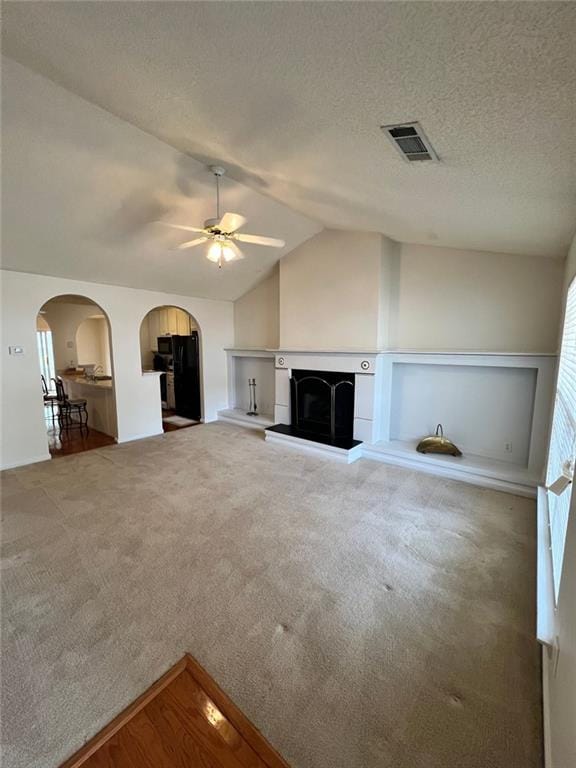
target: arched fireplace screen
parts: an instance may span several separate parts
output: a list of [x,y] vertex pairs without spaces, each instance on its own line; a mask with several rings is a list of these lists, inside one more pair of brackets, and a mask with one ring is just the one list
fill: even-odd
[[301,432],[326,437],[334,441],[338,439],[353,437],[355,375],[345,373],[303,370],[293,370],[290,382],[291,392],[291,425]]

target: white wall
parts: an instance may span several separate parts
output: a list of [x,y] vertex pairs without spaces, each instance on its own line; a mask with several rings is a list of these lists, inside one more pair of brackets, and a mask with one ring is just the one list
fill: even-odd
[[279,343],[279,266],[277,265],[267,277],[234,303],[235,346],[239,348],[277,348]]
[[379,344],[381,280],[382,236],[376,233],[324,230],[284,257],[280,263],[280,347],[299,349],[376,349]]
[[99,326],[98,331],[100,335],[100,347],[102,355],[102,362],[103,374],[112,376],[112,363],[110,341],[110,331],[107,319],[102,318],[97,321]]
[[143,320],[141,324],[139,333],[141,360],[141,366],[143,371],[153,369],[153,346],[150,334],[149,321],[149,314]]
[[[233,345],[233,304],[229,302],[193,298],[162,293],[2,270],[2,347],[2,381],[1,404],[2,426],[2,451],[1,464],[3,468],[49,458],[43,412],[35,334],[38,311],[45,302],[56,295],[69,294],[85,296],[98,304],[110,319],[114,380],[118,420],[118,441],[122,442],[162,432],[159,384],[158,377],[142,375],[139,342],[140,323],[148,311],[159,306],[176,304],[192,314],[198,322],[202,341],[203,401],[204,420],[215,420],[217,410],[227,407],[227,374],[224,348]],[[8,348],[15,345],[24,347],[25,355],[9,356]]]
[[559,260],[529,256],[508,255],[402,244],[397,290],[397,320],[392,346],[400,348],[448,349],[529,352],[555,352],[557,348],[561,289],[563,277],[563,263]]
[[402,245],[383,236],[381,244],[382,248],[380,271],[380,301],[378,343],[379,348],[387,348],[395,345],[397,328],[398,304],[398,290]]
[[[552,765],[545,768],[570,768],[576,765],[576,730],[574,726],[576,722],[576,492],[572,492],[572,496],[556,617],[555,631],[559,639],[560,654],[555,672],[545,653],[544,662],[547,666],[550,733],[550,747],[552,755]],[[565,267],[564,291],[566,292],[571,281],[576,278],[576,238],[575,236]]]
[[[373,349],[380,348],[538,353],[557,351],[563,275],[563,263],[559,260],[529,256],[507,255],[396,243],[376,233],[323,230],[280,260],[279,289],[280,347],[304,349]],[[269,318],[275,315],[275,292],[263,284],[259,292],[247,294],[235,303],[236,346],[264,346],[271,337]]]
[[88,364],[93,364],[100,367],[105,375],[110,375],[111,365],[109,354],[108,335],[108,324],[105,318],[88,318],[80,323],[76,332],[76,347],[79,365]]

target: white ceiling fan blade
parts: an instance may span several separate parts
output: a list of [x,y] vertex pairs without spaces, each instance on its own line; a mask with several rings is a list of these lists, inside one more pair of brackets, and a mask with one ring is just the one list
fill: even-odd
[[185,225],[181,225],[163,221],[158,221],[157,223],[168,227],[186,231],[199,233],[204,232],[204,229]]
[[197,246],[207,241],[209,239],[205,237],[200,237],[180,244],[176,246],[176,250],[181,250]]
[[232,233],[241,227],[246,223],[246,219],[241,215],[233,213],[225,213],[217,225],[218,229],[222,232],[228,233]]
[[247,234],[238,233],[233,236],[237,241],[266,246],[280,248],[285,247],[285,241],[281,239]]

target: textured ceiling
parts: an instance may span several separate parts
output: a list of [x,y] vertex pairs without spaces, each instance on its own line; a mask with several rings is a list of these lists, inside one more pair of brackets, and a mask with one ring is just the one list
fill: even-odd
[[[372,229],[403,241],[485,250],[563,256],[576,226],[576,108],[574,82],[576,67],[576,3],[536,2],[125,2],[4,2],[4,51],[10,56],[198,159],[217,159],[231,167],[237,179],[327,226]],[[378,129],[381,124],[420,120],[442,160],[441,164],[406,164]]]
[[222,209],[243,213],[248,221],[244,231],[284,238],[287,245],[281,250],[242,244],[246,258],[219,268],[204,257],[206,246],[180,252],[172,248],[193,236],[155,223],[159,219],[198,226],[215,213],[215,188],[213,174],[202,164],[4,56],[2,63],[2,267],[9,269],[215,299],[235,300],[260,280],[283,255],[320,230],[321,226],[266,196],[226,177],[222,183]]

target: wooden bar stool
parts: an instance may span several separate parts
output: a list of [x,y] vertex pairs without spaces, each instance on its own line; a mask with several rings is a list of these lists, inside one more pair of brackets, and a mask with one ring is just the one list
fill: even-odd
[[[59,435],[61,438],[63,432],[67,432],[72,429],[78,428],[82,432],[85,427],[86,434],[89,435],[88,420],[87,401],[84,399],[70,399],[65,392],[62,379],[58,378],[55,380],[56,384],[58,411]],[[76,415],[78,419],[74,419]]]
[[58,402],[58,394],[51,394],[48,388],[47,383],[45,378],[41,373],[41,379],[43,395],[43,401],[45,406],[50,406],[51,412],[51,417],[52,423],[54,423],[55,417],[55,412],[54,407]]

